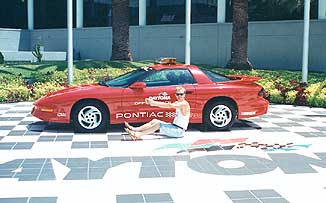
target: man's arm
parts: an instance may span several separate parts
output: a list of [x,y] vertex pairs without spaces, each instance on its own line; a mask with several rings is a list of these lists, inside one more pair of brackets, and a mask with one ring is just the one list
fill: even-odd
[[181,102],[167,103],[163,102],[155,101],[151,99],[145,99],[145,102],[150,105],[152,106],[156,106],[162,108],[181,108],[187,104],[183,102]]

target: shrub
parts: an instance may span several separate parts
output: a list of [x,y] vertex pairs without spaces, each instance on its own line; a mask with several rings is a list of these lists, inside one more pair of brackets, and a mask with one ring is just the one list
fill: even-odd
[[33,49],[32,54],[37,58],[37,62],[41,62],[42,60],[43,54],[41,53],[41,49],[40,51],[41,45],[40,44],[36,44]]
[[13,85],[11,86],[6,87],[8,88],[3,88],[0,94],[6,94],[6,96],[1,98],[3,101],[1,102],[15,102],[26,101],[30,100],[31,96],[30,88],[29,90],[26,86],[18,85]]
[[297,96],[297,91],[293,90],[286,92],[285,95],[285,103],[288,104],[294,104]]
[[[299,105],[305,105],[321,107],[326,107],[326,87],[325,74],[319,73],[309,73],[309,85],[299,82],[301,77],[301,73],[294,71],[251,70],[250,71],[214,68],[213,71],[219,72],[225,74],[244,74],[258,76],[263,78],[257,82],[263,86],[267,93],[267,97],[271,103],[281,103]],[[21,76],[17,76],[19,73],[12,74],[0,73],[0,102],[34,100],[49,93],[60,89],[67,85],[67,70],[65,70],[65,64],[59,64],[55,65],[42,63],[37,65],[26,65],[26,67],[38,70],[28,74],[22,72],[27,79],[26,83]],[[135,69],[130,67],[116,68],[109,66],[100,66],[93,62],[90,62],[86,69],[84,65],[79,67],[75,62],[74,77],[74,85],[95,83],[100,80],[113,78]]]
[[7,97],[8,93],[7,89],[6,89],[2,87],[0,87],[0,102],[6,102],[7,101]]
[[308,86],[306,90],[308,94],[307,95],[307,101],[308,105],[313,106],[322,107],[326,107],[326,82],[317,82],[319,83],[312,84]]
[[273,89],[269,91],[270,101],[270,102],[275,103],[283,103],[284,97],[282,95],[281,91],[280,91],[276,89]]
[[51,82],[54,83],[58,83],[62,85],[65,85],[67,82],[67,71],[49,71],[45,72],[36,72],[31,74],[32,79],[33,78],[37,81],[41,83]]
[[56,91],[64,88],[64,86],[59,85],[61,84],[49,82],[41,83],[37,82],[39,83],[35,83],[32,89],[32,91],[34,99],[37,99],[45,95]]

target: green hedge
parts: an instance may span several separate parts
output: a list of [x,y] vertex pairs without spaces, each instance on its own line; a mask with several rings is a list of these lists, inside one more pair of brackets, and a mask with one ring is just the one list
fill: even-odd
[[[263,78],[258,83],[262,85],[267,92],[266,96],[271,103],[285,104],[302,105],[321,107],[326,107],[326,74],[316,73],[309,73],[309,79],[308,84],[300,82],[301,72],[295,71],[280,71],[260,70],[244,71],[225,69],[214,67],[207,67],[214,71],[224,74],[243,74],[257,76]],[[0,102],[33,101],[48,93],[67,87],[67,70],[54,70],[46,71],[42,71],[35,71],[26,77],[20,74],[6,74],[0,73],[0,80],[2,81],[0,85]],[[143,65],[141,64],[137,67],[111,68],[113,67],[88,68],[74,69],[74,85],[95,83],[100,80],[104,79],[113,78],[130,71]]]

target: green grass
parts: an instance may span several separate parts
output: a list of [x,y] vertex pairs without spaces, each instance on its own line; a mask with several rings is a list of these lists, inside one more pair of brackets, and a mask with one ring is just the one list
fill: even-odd
[[[18,62],[16,63],[12,63],[4,64],[0,65],[0,75],[20,75],[25,78],[32,77],[33,73],[40,72],[44,73],[54,71],[63,71],[67,69],[67,62],[50,62],[32,63]],[[127,62],[129,61],[108,61],[88,60],[83,61],[74,61],[74,68],[81,70],[84,69],[88,69],[92,68],[97,69],[107,69],[111,68],[115,69],[117,68],[119,69],[128,67],[135,68],[139,68],[149,64],[153,64],[153,61]]]
[[[30,77],[37,72],[41,73],[45,73],[55,71],[63,71],[67,69],[67,62],[48,62],[34,63],[18,62],[16,63],[12,63],[4,64],[0,65],[0,75],[20,75],[24,78]],[[294,80],[301,81],[301,71],[275,70],[263,70],[255,69],[250,71],[242,70],[236,70],[221,68],[214,65],[200,64],[199,66],[211,69],[217,72],[224,74],[241,74],[254,75],[264,77],[273,77],[289,81]],[[149,65],[154,63],[154,61],[140,61],[136,62],[120,61],[110,61],[88,60],[81,61],[74,61],[74,68],[79,70],[86,69],[118,69],[130,67],[131,68],[139,68],[143,66]],[[321,73],[309,72],[308,83],[312,83],[319,82],[326,80],[326,73]]]

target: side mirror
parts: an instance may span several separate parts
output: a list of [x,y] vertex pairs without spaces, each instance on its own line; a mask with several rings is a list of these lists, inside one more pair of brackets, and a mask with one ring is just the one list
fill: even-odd
[[146,88],[146,83],[142,82],[136,82],[132,84],[129,86],[129,88],[134,89],[142,89]]

